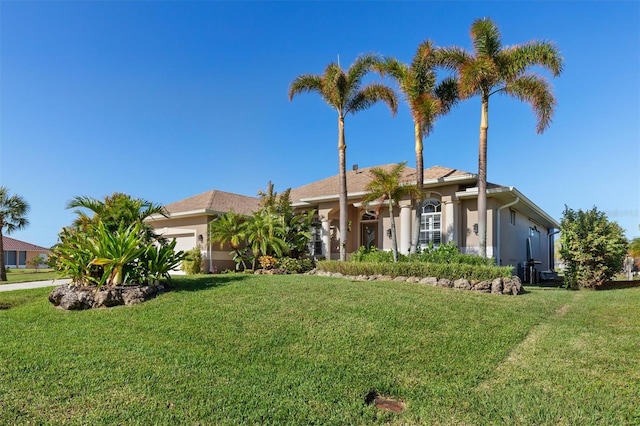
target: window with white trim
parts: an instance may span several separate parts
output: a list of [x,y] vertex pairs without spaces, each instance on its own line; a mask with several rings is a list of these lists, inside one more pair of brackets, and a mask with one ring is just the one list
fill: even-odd
[[441,244],[442,240],[441,215],[441,204],[439,200],[431,198],[426,200],[423,204],[421,209],[420,226],[419,245],[422,247],[426,247],[430,244],[437,246]]

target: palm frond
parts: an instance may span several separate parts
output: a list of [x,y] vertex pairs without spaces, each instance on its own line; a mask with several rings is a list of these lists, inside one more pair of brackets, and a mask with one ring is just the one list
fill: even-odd
[[290,101],[292,100],[294,96],[301,93],[310,92],[317,92],[321,94],[323,93],[323,84],[322,77],[318,75],[310,74],[304,74],[295,78],[291,84],[289,88],[288,96]]
[[504,89],[504,93],[514,96],[530,104],[537,118],[537,123],[536,132],[541,133],[550,125],[556,103],[556,101],[549,84],[547,80],[542,77],[535,75],[524,75],[508,83]]
[[536,66],[541,66],[551,72],[554,77],[559,76],[563,69],[563,60],[558,49],[554,44],[547,42],[538,42],[534,41],[521,45],[513,46],[503,49],[497,59],[501,64],[503,69],[502,72],[507,79],[516,77],[526,71],[529,67]]
[[345,114],[349,113],[353,113],[370,108],[371,106],[380,101],[385,103],[390,109],[393,115],[395,115],[397,111],[397,97],[394,91],[389,87],[379,83],[371,83],[360,90],[350,99],[345,107]]
[[502,48],[501,35],[497,25],[489,18],[481,18],[474,21],[471,27],[471,36],[472,42],[476,56],[483,56],[493,58],[499,53]]
[[347,87],[351,90],[361,86],[363,77],[375,68],[383,61],[378,55],[370,54],[366,54],[358,57],[349,68],[346,72],[346,79]]
[[434,60],[436,65],[454,71],[458,72],[464,65],[473,60],[473,56],[463,48],[454,46],[454,47],[439,47],[434,54]]
[[441,103],[440,108],[440,114],[442,115],[446,114],[457,104],[459,100],[458,85],[457,80],[453,77],[447,77],[438,84],[434,89],[434,93]]

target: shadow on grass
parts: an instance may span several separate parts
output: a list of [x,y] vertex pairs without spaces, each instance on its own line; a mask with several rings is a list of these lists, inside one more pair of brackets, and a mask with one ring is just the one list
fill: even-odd
[[171,291],[179,292],[184,291],[199,291],[224,286],[235,282],[239,282],[248,278],[248,275],[236,274],[205,274],[207,275],[184,276],[173,277],[172,281],[169,285]]

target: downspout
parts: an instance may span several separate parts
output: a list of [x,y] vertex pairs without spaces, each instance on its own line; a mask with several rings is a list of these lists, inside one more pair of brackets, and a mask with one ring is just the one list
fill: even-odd
[[555,269],[555,249],[554,245],[552,241],[553,239],[553,235],[560,233],[560,229],[558,229],[548,233],[548,243],[549,251],[548,249],[549,259],[549,270],[554,271]]
[[520,200],[519,196],[516,196],[516,199],[512,202],[498,208],[497,211],[497,231],[496,254],[496,265],[502,265],[501,256],[501,210],[512,206],[518,203]]

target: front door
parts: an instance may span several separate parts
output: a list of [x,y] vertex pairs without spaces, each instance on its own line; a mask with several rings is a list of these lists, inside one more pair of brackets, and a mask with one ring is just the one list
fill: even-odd
[[369,222],[365,222],[361,223],[361,246],[363,246],[368,250],[373,247],[378,248],[378,238],[377,234],[378,222],[376,221]]

